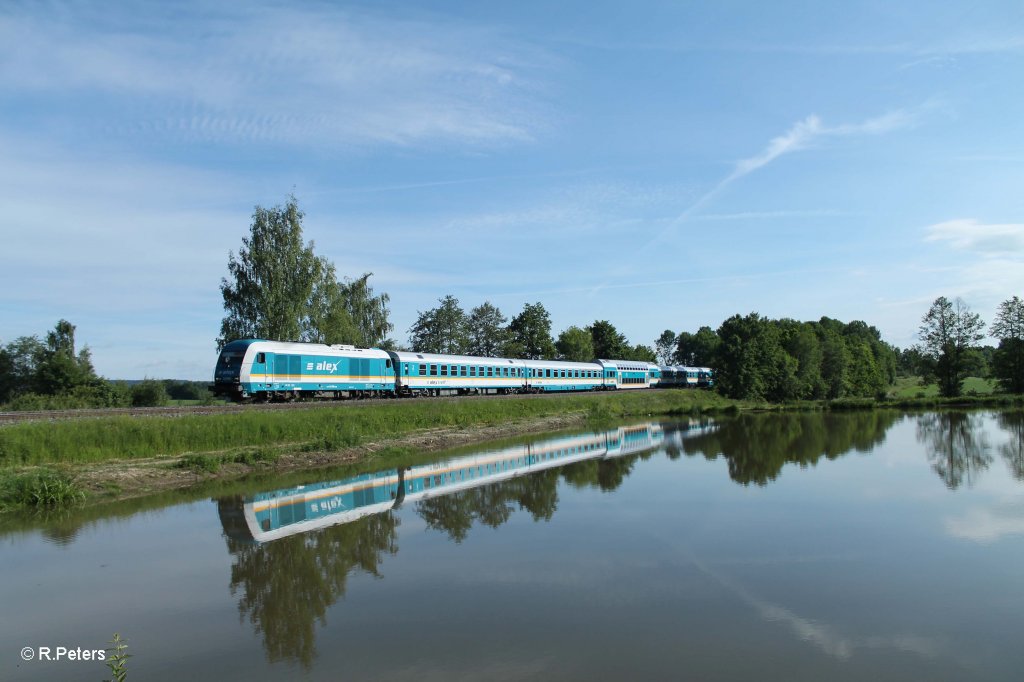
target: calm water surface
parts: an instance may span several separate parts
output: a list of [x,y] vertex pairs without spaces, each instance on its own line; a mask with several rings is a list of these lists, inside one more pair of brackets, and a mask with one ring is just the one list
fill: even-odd
[[332,473],[256,481],[242,494],[103,519],[70,518],[0,531],[0,680],[100,680],[109,674],[102,662],[22,661],[22,647],[102,648],[115,631],[130,641],[129,680],[371,679],[375,680],[662,679],[729,680],[1021,680],[1024,665],[1024,413],[907,414],[867,412],[850,414],[751,415],[710,422],[656,422],[562,434],[375,473]]

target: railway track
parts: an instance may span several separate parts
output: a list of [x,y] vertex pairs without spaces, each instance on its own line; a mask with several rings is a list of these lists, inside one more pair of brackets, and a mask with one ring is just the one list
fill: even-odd
[[[402,398],[352,399],[329,401],[300,401],[292,403],[232,404],[159,407],[122,408],[103,408],[60,410],[0,412],[0,425],[32,421],[58,421],[78,419],[116,417],[178,417],[183,416],[229,414],[251,411],[322,409],[345,407],[357,408],[385,404],[395,401],[408,402],[454,402],[464,400],[505,400],[513,398],[556,399],[562,397],[564,393],[538,393],[540,394],[478,395]],[[573,392],[572,395],[597,397],[609,393],[602,392]]]

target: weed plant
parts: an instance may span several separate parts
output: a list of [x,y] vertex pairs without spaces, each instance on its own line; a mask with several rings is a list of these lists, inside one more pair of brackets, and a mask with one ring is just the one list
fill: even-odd
[[60,509],[70,507],[84,502],[85,494],[67,474],[50,469],[39,470],[0,478],[0,509],[30,508],[39,509]]
[[121,638],[119,633],[115,633],[112,640],[109,643],[113,646],[107,650],[108,656],[105,663],[111,672],[111,678],[103,682],[125,682],[127,675],[127,661],[132,655],[127,653],[127,646],[126,641]]

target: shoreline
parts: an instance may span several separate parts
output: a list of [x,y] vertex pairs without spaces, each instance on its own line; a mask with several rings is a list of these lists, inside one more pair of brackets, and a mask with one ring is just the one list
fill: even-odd
[[[176,490],[184,490],[216,480],[236,481],[254,473],[269,474],[284,474],[294,472],[313,472],[340,466],[376,461],[385,466],[389,460],[412,454],[426,455],[464,446],[486,443],[512,437],[539,434],[585,424],[589,420],[583,412],[495,425],[434,428],[335,450],[319,450],[305,451],[292,445],[277,446],[282,450],[270,461],[223,461],[215,471],[182,465],[189,456],[113,462],[82,466],[74,472],[75,481],[87,495],[87,504],[96,505],[133,499]],[[112,493],[110,486],[113,482],[121,489]]]
[[0,516],[27,511],[97,506],[240,481],[252,475],[294,473],[375,462],[383,465],[462,446],[578,426],[591,421],[625,420],[634,417],[662,417],[767,412],[992,408],[1020,408],[1024,396],[1001,395],[889,400],[853,399],[776,404],[733,401],[710,392],[666,391],[563,396],[552,400],[464,401],[444,403],[382,403],[351,412],[332,405],[311,405],[309,409],[273,413],[243,412],[217,416],[135,417],[114,416],[56,422],[27,422],[0,428]]
[[446,403],[384,403],[357,410],[326,406],[278,412],[244,412],[228,415],[131,418],[122,416],[53,422],[26,422],[0,428],[0,513],[97,505],[201,487],[214,482],[236,481],[252,474],[276,474],[376,462],[381,465],[470,444],[573,427],[592,421],[626,420],[632,417],[697,415],[739,411],[739,404],[712,393],[687,391],[644,392],[559,397],[551,400],[462,401]]

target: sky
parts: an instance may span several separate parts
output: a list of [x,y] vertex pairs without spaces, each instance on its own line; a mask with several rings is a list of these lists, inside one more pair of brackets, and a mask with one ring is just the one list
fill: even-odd
[[78,345],[88,344],[98,373],[112,379],[164,378],[211,379],[223,310],[220,281],[249,231],[254,207],[281,205],[293,193],[305,213],[304,236],[347,277],[371,272],[374,291],[389,293],[394,338],[403,344],[419,312],[454,294],[466,310],[489,300],[511,318],[527,303],[543,302],[555,332],[606,318],[634,343],[650,344],[666,329],[691,332],[752,311],[771,318],[865,320],[900,348],[916,343],[922,316],[937,296],[960,297],[989,324],[1000,302],[1024,291],[1024,3],[1009,2],[572,2],[85,2],[4,0],[0,12],[0,341],[47,332],[62,317],[76,325]]

